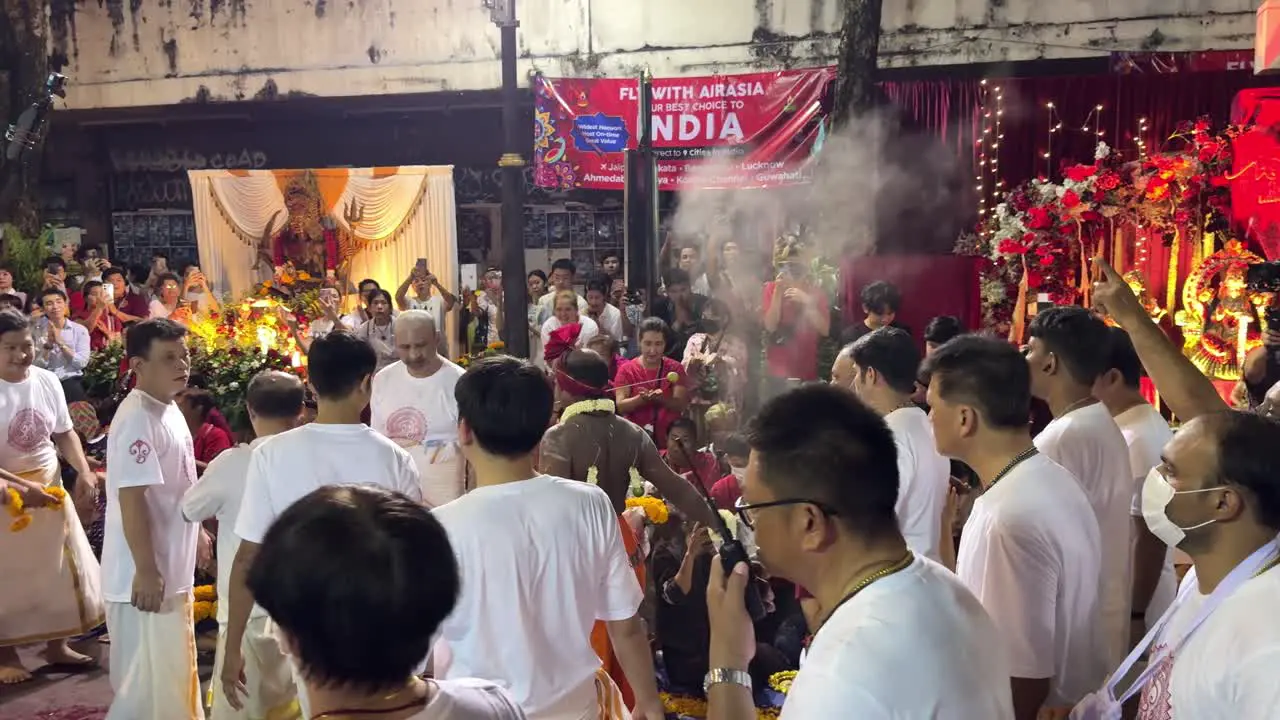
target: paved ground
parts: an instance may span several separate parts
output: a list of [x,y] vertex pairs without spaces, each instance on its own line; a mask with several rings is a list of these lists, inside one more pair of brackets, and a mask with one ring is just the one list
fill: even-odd
[[[32,646],[20,649],[20,654],[27,667],[35,670],[35,680],[15,686],[0,686],[0,720],[103,720],[112,697],[107,671],[108,646],[94,639],[73,644],[73,649],[99,659],[99,667],[73,674],[49,672],[38,654],[43,646]],[[210,666],[202,664],[200,674],[205,688],[211,670]]]

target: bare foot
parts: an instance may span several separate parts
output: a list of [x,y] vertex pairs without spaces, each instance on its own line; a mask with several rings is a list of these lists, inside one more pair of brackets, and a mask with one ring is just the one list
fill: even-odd
[[50,641],[47,645],[44,657],[48,664],[56,666],[82,666],[91,665],[96,662],[92,657],[76,652],[69,647],[66,639]]
[[15,647],[0,647],[0,685],[11,685],[29,681],[32,677],[31,673],[24,668],[19,660]]

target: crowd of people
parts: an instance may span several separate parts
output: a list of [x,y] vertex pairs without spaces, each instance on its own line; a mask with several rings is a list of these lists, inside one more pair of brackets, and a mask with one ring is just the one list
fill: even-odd
[[[1232,410],[1142,310],[1126,284],[1103,263],[1092,309],[1056,306],[1034,315],[1025,348],[968,331],[954,318],[934,318],[920,338],[895,321],[901,294],[885,282],[863,289],[864,322],[836,333],[827,299],[801,255],[777,256],[774,279],[755,279],[732,241],[667,248],[661,296],[647,299],[624,284],[621,257],[608,254],[584,283],[567,260],[528,275],[532,360],[489,356],[463,368],[448,360],[441,331],[450,312],[462,313],[472,342],[502,338],[501,274],[487,272],[481,290],[451,293],[421,264],[391,293],[365,280],[358,309],[342,316],[336,289],[322,290],[323,317],[294,328],[308,355],[306,380],[276,370],[253,377],[244,394],[254,439],[237,445],[208,394],[192,387],[183,313],[218,311],[197,267],[178,279],[154,265],[138,287],[90,253],[70,279],[50,261],[41,295],[0,311],[0,497],[14,522],[0,533],[0,568],[9,581],[0,590],[0,684],[29,680],[15,648],[41,642],[49,664],[84,667],[94,661],[67,644],[106,625],[115,720],[214,718],[666,718],[661,691],[704,698],[713,720],[753,719],[772,678],[795,673],[782,708],[783,718],[1120,718],[1124,704],[1141,719],[1269,719],[1279,706],[1280,630],[1267,618],[1280,599],[1280,479],[1267,458],[1280,437],[1266,401],[1255,411]],[[123,344],[134,385],[106,430],[105,462],[84,450],[103,430],[76,422],[76,378],[96,334]],[[211,690],[200,692],[191,594],[199,567],[215,576],[218,630]],[[817,383],[820,342],[834,333],[842,339],[826,384]],[[1182,425],[1176,433],[1140,391],[1146,375]],[[745,545],[747,561],[727,568],[717,553],[733,538]],[[1053,419],[1035,428],[1032,399],[1044,402]],[[100,559],[89,537],[100,517]]]

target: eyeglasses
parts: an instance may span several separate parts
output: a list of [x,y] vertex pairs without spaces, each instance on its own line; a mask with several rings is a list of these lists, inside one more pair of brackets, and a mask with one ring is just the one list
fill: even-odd
[[744,504],[740,498],[734,507],[734,512],[739,519],[747,528],[754,529],[754,521],[756,512],[763,509],[804,504],[812,505],[825,515],[830,516],[837,516],[839,513],[828,505],[817,501],[805,499],[788,499],[752,504]]

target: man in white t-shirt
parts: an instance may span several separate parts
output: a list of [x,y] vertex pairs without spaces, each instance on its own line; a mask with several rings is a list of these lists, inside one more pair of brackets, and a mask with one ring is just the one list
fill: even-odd
[[[1105,279],[1094,284],[1095,306],[1111,315],[1129,334],[1138,356],[1173,413],[1185,422],[1162,451],[1162,463],[1145,479],[1141,509],[1150,531],[1168,545],[1186,552],[1194,561],[1163,627],[1148,650],[1155,670],[1141,691],[1138,713],[1139,720],[1236,720],[1273,718],[1280,703],[1280,685],[1275,680],[1280,661],[1280,623],[1275,623],[1275,608],[1280,606],[1280,547],[1280,474],[1276,473],[1275,448],[1280,446],[1280,424],[1254,414],[1229,410],[1215,388],[1151,320],[1124,280],[1105,261],[1096,261]],[[1223,601],[1213,610],[1208,598]],[[1211,611],[1197,628],[1204,611]]]
[[[434,634],[455,606],[460,590],[459,572],[446,531],[428,509],[402,495],[378,487],[332,486],[318,489],[287,508],[267,534],[248,577],[250,591],[274,621],[277,633],[299,666],[313,708],[306,718],[391,717],[406,720],[523,720],[526,716],[501,687],[479,679],[420,679],[416,664],[428,653]],[[323,612],[317,612],[317,598],[323,601]]]
[[[254,377],[248,385],[245,398],[247,411],[256,437],[250,444],[242,444],[221,453],[208,465],[200,481],[186,493],[182,507],[184,516],[191,522],[199,523],[213,518],[218,521],[217,554],[217,619],[220,625],[212,682],[217,685],[225,652],[231,570],[240,542],[233,529],[241,507],[252,452],[270,437],[294,428],[300,423],[305,393],[303,383],[295,375],[278,371],[266,371]],[[213,690],[212,720],[244,720],[278,715],[296,700],[297,694],[289,664],[268,624],[266,613],[256,606],[251,613],[242,646],[245,663],[244,673],[248,696],[246,706],[238,711],[231,708],[221,691]]]
[[950,463],[938,453],[927,414],[911,401],[920,362],[920,352],[907,331],[893,327],[883,327],[861,337],[838,354],[831,371],[832,383],[852,389],[864,403],[881,415],[893,433],[897,450],[899,485],[896,512],[903,535],[912,551],[936,561],[941,561],[941,539],[942,517],[949,487]]
[[622,311],[613,305],[609,301],[612,288],[611,283],[607,278],[593,279],[587,283],[584,296],[587,305],[586,316],[590,317],[597,325],[601,333],[609,335],[620,345],[626,341],[626,337],[624,333]]
[[1117,665],[1127,654],[1131,613],[1132,587],[1132,532],[1130,509],[1134,490],[1128,447],[1121,432],[1107,408],[1092,396],[1093,385],[1109,366],[1110,335],[1104,321],[1082,307],[1053,307],[1038,313],[1029,326],[1030,338],[1026,360],[1031,370],[1031,394],[1047,403],[1055,419],[1035,438],[1036,448],[1074,475],[1093,507],[1101,535],[1102,563],[1099,630],[1104,636],[1104,645],[1110,665]]
[[438,354],[438,333],[433,318],[423,310],[410,310],[400,314],[395,323],[396,350],[399,360],[378,372],[373,379],[371,406],[371,426],[406,450],[413,458],[419,470],[423,496],[429,507],[436,507],[463,495],[465,466],[457,446],[457,403],[454,397],[454,387],[464,370]]
[[1118,327],[1110,328],[1111,344],[1109,368],[1095,383],[1093,393],[1106,407],[1116,421],[1128,446],[1132,482],[1131,522],[1133,539],[1133,571],[1131,613],[1130,646],[1135,645],[1173,602],[1178,583],[1173,560],[1173,551],[1151,533],[1142,517],[1142,487],[1149,472],[1161,463],[1160,452],[1174,435],[1168,423],[1141,393],[1140,384],[1145,372],[1127,333]]
[[185,328],[172,320],[158,318],[141,322],[126,331],[125,352],[137,383],[115,413],[108,440],[107,501],[101,567],[110,643],[110,669],[114,696],[107,716],[109,720],[175,720],[204,717],[196,666],[192,595],[199,527],[182,516],[182,497],[197,481],[193,442],[186,420],[173,399],[186,386],[190,367]]
[[[308,376],[319,402],[315,421],[276,435],[252,451],[243,501],[234,529],[241,542],[234,559],[230,582],[225,656],[220,681],[231,707],[239,709],[243,702],[244,685],[240,677],[243,666],[242,645],[253,602],[244,580],[268,528],[290,505],[320,487],[345,484],[377,485],[422,500],[417,466],[407,452],[359,421],[370,400],[372,379],[379,358],[368,344],[348,333],[336,332],[314,341],[308,355]],[[309,706],[304,692],[299,697],[306,717]]]
[[458,605],[441,627],[441,638],[452,657],[445,678],[478,677],[502,685],[533,720],[618,720],[626,716],[622,695],[605,670],[590,640],[595,620],[606,622],[615,655],[636,695],[631,717],[641,720],[661,720],[666,717],[656,686],[647,633],[638,612],[643,596],[627,556],[614,509],[606,492],[593,484],[539,474],[534,467],[538,448],[552,414],[553,396],[544,374],[525,360],[497,356],[476,362],[457,383],[460,445],[475,472],[476,489],[433,512],[448,531],[463,579]]
[[[808,384],[772,399],[755,417],[749,439],[751,454],[738,512],[741,522],[753,528],[760,559],[770,574],[788,579],[812,593],[818,605],[814,637],[782,708],[782,720],[821,718],[932,718],[936,720],[1012,719],[1008,661],[1002,645],[991,641],[997,629],[975,597],[947,569],[910,551],[897,524],[898,468],[894,435],[880,415],[842,388]],[[721,560],[713,562],[707,597],[711,634],[707,677],[708,717],[723,720],[756,718],[748,664],[755,646],[743,596],[747,581],[745,562],[737,565],[727,579]]]
[[[408,310],[421,310],[427,312],[433,320],[441,342],[446,326],[446,316],[457,306],[458,298],[442,286],[437,277],[428,270],[424,264],[414,268],[397,289],[394,296],[398,310],[402,312]],[[409,297],[409,289],[413,289],[414,297]]]
[[[536,325],[540,328],[548,319],[554,315],[556,294],[561,291],[568,290],[574,290],[574,283],[576,268],[572,260],[561,258],[552,263],[549,279],[549,290],[539,298]],[[585,314],[588,309],[586,300],[579,294],[577,300],[580,314]]]
[[1073,476],[1048,457],[1038,453],[1029,436],[1030,382],[1028,365],[1015,348],[1003,341],[964,335],[942,345],[926,360],[924,370],[930,379],[927,396],[939,451],[972,467],[984,489],[965,525],[957,558],[957,575],[974,592],[995,622],[998,639],[1009,655],[1015,716],[1020,720],[1034,720],[1043,707],[1061,714],[1092,690],[1108,668],[1096,628],[1099,613],[1097,580],[1101,566],[1100,533],[1089,502]]

